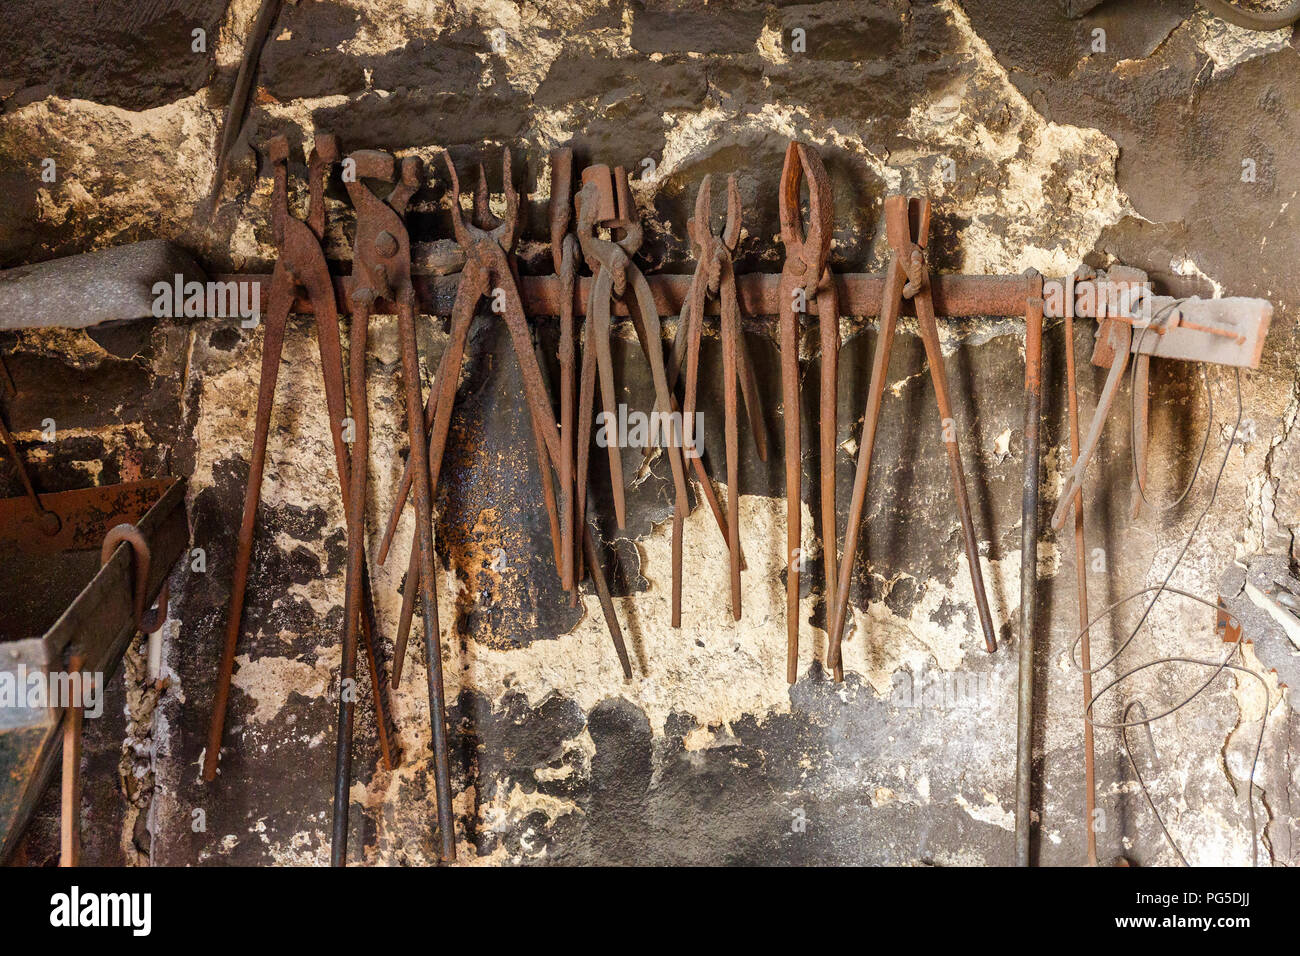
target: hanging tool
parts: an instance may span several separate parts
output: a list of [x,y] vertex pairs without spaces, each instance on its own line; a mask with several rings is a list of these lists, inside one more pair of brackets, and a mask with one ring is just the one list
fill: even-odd
[[[272,215],[274,232],[280,255],[273,274],[267,311],[254,439],[237,548],[225,640],[215,692],[203,769],[204,780],[215,779],[247,583],[270,424],[288,317],[300,292],[310,301],[316,325],[327,408],[340,485],[345,492],[350,483],[350,455],[344,438],[345,394],[341,345],[335,292],[321,246],[325,228],[324,181],[330,166],[339,159],[339,144],[333,135],[319,134],[309,158],[310,211],[306,222],[289,215],[287,182],[288,140],[279,135],[267,144],[275,175]],[[359,615],[370,670],[381,755],[386,770],[394,766],[377,649],[377,629],[363,554],[358,559],[359,581],[349,582],[345,606],[344,645],[346,650],[350,632],[354,638]],[[350,561],[364,543],[364,512],[345,497],[344,506]],[[351,710],[354,694],[348,685],[346,693],[340,692],[340,708]],[[364,444],[357,444],[358,471],[364,474]],[[352,679],[345,652],[344,681]],[[350,756],[350,731],[346,743]]]
[[206,216],[210,217],[215,209],[224,180],[230,153],[243,131],[245,115],[251,99],[253,82],[257,72],[262,51],[281,10],[283,0],[262,0],[245,42],[232,93],[223,119],[215,157],[213,179],[203,207]]
[[[592,570],[593,582],[625,679],[632,678],[631,665],[603,572],[598,563],[590,529],[584,526],[581,531],[582,552]],[[530,405],[530,414],[540,463],[543,495],[550,519],[553,544],[556,550],[557,568],[561,569],[561,579],[563,583],[564,545],[561,540],[560,517],[557,513],[549,450]],[[416,564],[416,549],[413,545],[411,563],[407,575],[408,586],[404,594],[397,635],[393,679],[394,687],[399,682],[413,609],[412,594],[419,570]],[[494,232],[505,238],[504,221],[496,220],[489,210],[485,178],[480,170],[479,186],[473,200],[474,224],[468,234],[477,241]],[[412,462],[408,460],[396,498],[396,503],[390,515],[380,552],[380,562],[385,560],[411,485]],[[425,409],[425,421],[429,428],[429,456],[434,455],[434,439],[438,433],[433,427],[437,403],[442,393],[435,385],[435,394],[431,394]],[[451,351],[449,347],[442,355],[435,377],[435,383],[442,383],[447,373]],[[574,556],[572,591],[575,606],[577,597],[577,581],[581,578],[578,556]],[[564,218],[556,225],[553,212],[553,234],[561,235],[567,230],[568,220]],[[491,264],[494,254],[485,246],[479,255],[479,261]],[[513,193],[513,185],[509,173],[509,156],[507,152],[506,163],[508,189]],[[455,358],[457,376],[464,346],[463,340],[460,354]],[[560,474],[560,488],[572,487],[571,480],[567,485],[564,476]],[[541,372],[534,353],[531,360],[541,379]],[[517,196],[513,201],[516,210],[508,213],[508,217],[517,217]],[[435,479],[440,465],[440,457],[432,467]],[[467,304],[471,320],[476,300]],[[513,263],[509,263],[508,273],[515,280]],[[562,380],[564,373],[564,358],[561,354]],[[569,202],[566,195],[563,200],[566,210]],[[506,248],[512,248],[514,240],[510,240]],[[455,377],[452,378],[453,398]],[[577,250],[575,237],[573,249]],[[563,158],[557,164],[563,166]]]
[[873,365],[843,554],[838,575],[838,590],[829,643],[833,666],[839,664],[839,649],[846,617],[854,562],[893,337],[903,300],[911,298],[915,305],[920,335],[926,352],[952,478],[979,619],[988,652],[996,650],[996,641],[979,563],[979,555],[948,392],[948,386],[924,250],[929,234],[930,204],[928,198],[911,198],[895,195],[884,200],[887,237],[892,253],[882,301],[880,329],[873,357]]
[[576,552],[574,540],[576,517],[575,420],[577,399],[575,305],[577,267],[583,255],[578,239],[570,230],[572,218],[572,150],[562,149],[552,153],[550,213],[550,238],[553,261],[561,284],[559,361],[560,369],[561,445],[560,460],[554,464],[560,489],[561,551],[561,585],[570,592],[572,605],[576,608],[579,598],[579,582],[583,575],[581,558],[585,556],[601,608],[626,681],[632,678],[631,664],[589,524],[583,520],[577,525],[582,542],[582,552]]
[[[787,507],[787,681],[793,685],[798,675],[799,615],[799,571],[803,558],[801,543],[801,411],[799,377],[800,319],[815,301],[819,317],[821,346],[820,447],[821,502],[827,601],[836,593],[835,455],[837,432],[837,366],[840,341],[837,293],[826,263],[832,238],[833,212],[830,182],[818,153],[809,145],[791,141],[785,156],[779,200],[781,239],[786,251],[780,286],[780,336],[785,435],[785,472]],[[800,209],[801,184],[806,178],[809,192],[809,228],[805,234]],[[844,679],[837,651],[834,655],[836,680]]]
[[[549,464],[551,458],[559,459],[559,437],[542,381],[531,335],[519,299],[511,260],[518,215],[518,197],[511,178],[509,149],[505,150],[504,164],[507,211],[504,220],[497,220],[488,209],[485,171],[480,166],[480,183],[474,199],[473,224],[465,223],[459,203],[460,189],[449,155],[443,153],[452,179],[452,215],[457,240],[466,255],[466,265],[460,276],[449,344],[441,357],[435,377],[429,448],[420,454],[428,457],[431,495],[435,496],[466,341],[478,302],[485,295],[503,303],[504,315],[523,377],[539,458],[545,504],[549,515],[558,570],[560,562],[559,518]],[[413,451],[400,484],[381,548],[381,561],[386,558],[388,546],[404,508],[416,465]],[[400,663],[405,643],[399,627],[397,658]]]
[[760,461],[768,459],[760,396],[745,347],[732,258],[741,234],[741,206],[739,192],[734,175],[728,178],[727,218],[721,235],[713,232],[710,224],[711,200],[711,177],[706,175],[698,191],[694,217],[688,222],[688,229],[698,260],[684,302],[667,374],[670,389],[674,387],[684,361],[686,369],[685,395],[682,406],[685,447],[692,453],[699,454],[694,433],[704,312],[707,299],[714,296],[720,300],[720,326],[723,355],[724,426],[728,480],[728,540],[732,614],[737,621],[741,616],[740,574],[742,558],[739,535],[739,445],[736,390],[739,383]]
[[[466,223],[460,204],[460,184],[449,154],[443,153],[451,181],[451,205],[455,238],[467,257],[453,308],[450,338],[435,377],[436,398],[429,444],[425,447],[424,420],[418,393],[418,379],[408,389],[411,453],[407,468],[411,477],[400,487],[388,527],[393,529],[405,504],[409,484],[415,484],[417,505],[416,531],[420,556],[418,574],[430,667],[430,699],[434,703],[434,667],[438,675],[435,753],[442,733],[442,755],[437,757],[436,772],[445,773],[445,724],[442,715],[441,653],[437,645],[436,586],[433,556],[431,503],[437,489],[466,341],[479,301],[486,295],[502,302],[503,312],[523,379],[537,451],[539,471],[559,569],[559,521],[550,467],[560,456],[559,436],[518,292],[510,255],[514,246],[518,215],[518,198],[512,180],[509,148],[504,151],[505,218],[494,221],[487,207],[486,176],[481,166],[473,224]],[[439,784],[439,800],[444,859],[454,860],[455,848],[451,824],[449,791]],[[414,296],[407,271],[405,312],[413,308]],[[620,655],[627,674],[631,671],[624,652]],[[413,330],[409,350],[411,359],[415,359]],[[399,631],[398,660],[405,649]],[[416,586],[409,575],[407,588]],[[612,619],[612,604],[606,614]]]
[[[686,448],[685,424],[674,390],[676,367],[663,366],[662,347],[653,350],[650,343],[657,340],[650,325],[658,326],[658,314],[647,278],[629,261],[641,242],[641,229],[625,171],[621,166],[612,178],[607,166],[592,166],[583,172],[583,208],[589,212],[580,214],[580,233],[589,236],[586,244],[595,243],[598,253],[589,254],[599,268],[587,300],[588,325],[584,340],[580,434],[588,435],[594,409],[594,378],[597,368],[613,368],[608,343],[613,301],[622,301],[628,276],[632,274],[636,307],[627,304],[642,350],[650,362],[656,387],[656,401],[662,408],[666,399],[669,415],[664,418],[677,433],[661,436],[667,444],[678,497],[674,513],[672,626],[680,627],[681,568],[683,521],[689,510],[683,466],[680,477],[674,457],[680,460]],[[713,514],[725,543],[728,539],[728,523],[706,467],[702,448],[697,443],[685,457],[690,461],[705,500]],[[625,231],[625,236],[616,243],[595,239],[596,223]],[[580,489],[586,486],[587,442],[579,444],[577,473]],[[611,464],[612,478],[622,487],[621,466]],[[608,292],[602,291],[602,275],[613,276]],[[642,465],[649,462],[654,447],[647,448]],[[600,218],[583,226],[583,220],[594,215]],[[608,400],[605,413],[617,413]],[[655,322],[646,322],[641,316],[652,314]],[[658,368],[664,368],[664,381],[659,381]],[[593,308],[601,311],[593,325]],[[620,273],[624,283],[623,290],[618,287]],[[585,503],[586,498],[579,490],[579,501]],[[742,571],[745,567],[742,551],[740,558]],[[610,309],[600,309],[600,303],[609,305]],[[594,343],[594,350],[589,350],[587,343]]]
[[1043,312],[1042,277],[1030,269],[1025,318],[1025,387],[1020,605],[1020,642],[1018,650],[1018,698],[1015,830],[1017,865],[1028,866],[1030,857],[1033,739],[1034,655],[1037,614],[1037,554],[1039,523],[1040,445]]
[[[454,862],[456,849],[436,593],[435,558],[432,534],[432,496],[428,481],[428,465],[415,324],[416,300],[411,278],[410,240],[403,219],[408,203],[423,183],[423,164],[417,156],[402,158],[399,171],[392,155],[375,149],[351,153],[356,175],[345,182],[357,214],[353,262],[352,319],[350,342],[350,385],[357,462],[368,461],[369,428],[366,377],[366,349],[370,316],[377,300],[385,300],[397,306],[408,433],[416,502],[416,541],[413,549],[418,555],[435,783],[441,860]],[[348,790],[350,782],[352,705],[341,696],[332,853],[334,865],[342,865],[346,857]],[[363,592],[364,533],[349,540],[347,600],[355,607]],[[352,471],[349,492],[351,513],[359,531],[364,527],[367,469],[359,466]],[[345,632],[343,678],[350,679],[355,663],[355,624],[348,616],[349,631]],[[373,191],[366,181],[394,183],[385,200]]]
[[[452,217],[456,240],[467,256],[452,314],[451,334],[437,379],[438,396],[434,418],[429,469],[432,491],[436,492],[466,342],[479,300],[486,296],[503,300],[502,316],[507,325],[522,376],[534,432],[545,507],[550,518],[554,549],[559,555],[559,521],[550,465],[560,459],[559,435],[519,295],[511,256],[515,244],[519,205],[512,179],[510,151],[505,149],[503,162],[506,217],[495,222],[487,208],[486,174],[481,166],[474,223],[466,223],[460,204],[460,185],[449,154],[443,154],[452,184]],[[398,510],[403,499],[399,490]]]
[[[466,255],[466,265],[458,279],[451,340],[442,355],[435,376],[436,395],[430,396],[430,472],[433,484],[431,493],[436,496],[436,485],[469,328],[479,300],[486,295],[500,302],[520,366],[541,463],[546,465],[541,450],[558,459],[559,440],[519,296],[511,254],[513,249],[518,215],[518,196],[511,181],[509,149],[505,153],[506,218],[500,221],[489,211],[485,172],[480,165],[480,181],[473,200],[473,223],[465,223],[459,204],[459,185],[449,156],[443,154],[453,177],[453,220],[458,242]],[[411,486],[413,463],[408,459],[381,545],[380,560],[385,560]],[[543,499],[548,512],[559,574],[560,560],[559,518],[550,470],[542,466]],[[448,391],[445,423],[439,428],[436,412]],[[405,642],[399,627],[397,659],[400,663]],[[457,344],[456,332],[462,325],[464,333]]]
[[[655,440],[666,447],[675,489],[672,547],[671,627],[681,625],[682,553],[684,522],[689,510],[687,482],[683,460],[685,426],[677,430],[672,426],[675,403],[668,383],[664,360],[660,319],[648,283],[632,259],[642,242],[642,231],[624,167],[618,167],[612,175],[608,165],[589,166],[582,174],[583,186],[576,198],[577,236],[585,259],[592,264],[595,275],[584,328],[578,435],[589,436],[593,417],[596,372],[598,365],[605,411],[609,423],[618,421],[610,338],[612,303],[615,299],[625,300],[652,375],[663,431]],[[617,438],[608,443],[615,507],[619,528],[625,526],[622,473]],[[577,451],[577,518],[584,523],[588,441],[582,440]],[[622,233],[621,238],[608,240],[597,237],[597,224]],[[625,297],[629,287],[634,295]]]
[[578,604],[578,579],[582,576],[574,538],[575,520],[575,408],[577,399],[576,362],[575,293],[578,267],[582,254],[578,239],[570,230],[572,218],[572,149],[564,148],[551,153],[551,184],[549,213],[550,245],[555,273],[560,282],[558,361],[560,369],[560,459],[558,463],[560,494],[559,508],[561,531],[561,586],[570,593],[573,606]]

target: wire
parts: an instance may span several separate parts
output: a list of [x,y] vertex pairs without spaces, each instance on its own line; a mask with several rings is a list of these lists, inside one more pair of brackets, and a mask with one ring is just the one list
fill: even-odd
[[[1126,726],[1121,733],[1122,742],[1135,776],[1157,821],[1160,825],[1168,842],[1184,866],[1189,866],[1186,859],[1181,852],[1169,831],[1152,798],[1133,755],[1128,738],[1128,730]],[[1140,700],[1133,700],[1125,708],[1123,715],[1123,720],[1127,721],[1129,713],[1136,708],[1141,709],[1144,722],[1147,717],[1145,709]],[[1155,752],[1154,739],[1148,720],[1146,728],[1153,755]]]
[[[1248,675],[1258,681],[1264,691],[1265,704],[1247,781],[1248,812],[1252,842],[1252,865],[1258,864],[1258,830],[1254,799],[1254,781],[1267,724],[1269,694],[1267,682],[1257,673],[1232,661],[1242,653],[1239,639],[1222,660],[1208,660],[1179,656],[1159,657],[1123,671],[1094,693],[1085,708],[1085,720],[1095,729],[1119,730],[1124,747],[1140,788],[1172,849],[1186,867],[1187,861],[1168,830],[1133,756],[1127,734],[1130,728],[1145,727],[1150,735],[1152,724],[1180,710],[1201,694],[1226,670]],[[1174,594],[1218,610],[1217,603],[1170,585],[1171,578],[1183,560],[1203,521],[1214,504],[1244,413],[1240,371],[1236,368],[1237,416],[1207,499],[1176,557],[1159,584],[1137,590],[1112,603],[1095,616],[1077,634],[1070,651],[1071,664],[1081,672],[1091,675],[1109,668],[1134,641],[1157,603],[1167,594]],[[1151,717],[1141,700],[1136,698],[1126,705],[1118,722],[1101,722],[1094,718],[1094,709],[1098,701],[1126,680],[1150,668],[1169,664],[1188,664],[1211,669],[1209,677],[1179,701]],[[1141,616],[1114,654],[1098,666],[1084,669],[1076,657],[1080,644],[1091,628],[1127,603],[1154,592]],[[1188,487],[1162,514],[1177,507],[1187,496],[1199,477],[1214,418],[1212,396],[1207,372],[1202,368],[1207,397],[1208,419],[1205,434]],[[1162,319],[1184,300],[1178,300],[1162,310],[1156,320]],[[1129,719],[1135,709],[1141,713],[1140,719]],[[1130,431],[1136,431],[1131,415]],[[1143,329],[1143,336],[1151,329],[1149,325]],[[1135,453],[1133,459],[1135,474],[1137,462]]]
[[[1138,358],[1131,363],[1130,384],[1130,445],[1132,464],[1135,475],[1139,474],[1139,464],[1137,459],[1138,439],[1136,426],[1137,378]],[[1211,430],[1207,425],[1196,460],[1192,475],[1183,491],[1170,505],[1157,510],[1161,514],[1165,514],[1179,507],[1191,492],[1200,469],[1208,446]],[[1161,309],[1141,331],[1135,353],[1141,356],[1141,347],[1152,327],[1164,321],[1186,299],[1178,299]],[[1208,413],[1211,424],[1213,419],[1213,398],[1208,379],[1207,363],[1199,363],[1205,387]],[[1151,507],[1152,503],[1145,494],[1144,481],[1135,481],[1134,484],[1143,502]]]

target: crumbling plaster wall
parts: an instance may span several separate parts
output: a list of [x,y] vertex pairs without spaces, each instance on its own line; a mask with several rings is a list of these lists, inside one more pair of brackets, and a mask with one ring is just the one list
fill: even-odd
[[[1221,488],[1174,582],[1211,598],[1226,562],[1264,547],[1293,551],[1300,518],[1295,243],[1297,53],[1289,33],[1252,34],[1213,20],[1187,0],[1112,0],[1078,21],[1030,0],[829,3],[332,2],[286,5],[262,61],[253,110],[213,218],[202,213],[220,117],[256,1],[72,4],[22,0],[4,12],[0,90],[0,266],[162,234],[186,243],[212,271],[265,271],[274,259],[264,149],[269,135],[335,131],[346,149],[373,147],[422,156],[431,173],[408,218],[416,241],[450,236],[443,147],[466,169],[482,159],[499,202],[499,147],[510,146],[527,202],[520,252],[524,272],[550,272],[545,225],[549,149],[571,144],[581,161],[628,165],[644,213],[646,270],[689,271],[684,223],[704,173],[737,173],[745,210],[740,269],[779,271],[777,188],[785,142],[795,136],[819,147],[835,184],[837,269],[879,271],[887,260],[879,210],[888,191],[928,189],[936,204],[932,262],[940,271],[1058,274],[1119,261],[1148,270],[1164,292],[1267,296],[1277,307],[1262,369],[1243,375],[1244,424],[1229,447],[1236,392],[1230,372],[1211,370],[1210,468],[1228,455]],[[983,652],[921,346],[909,333],[896,344],[840,686],[825,674],[816,456],[804,449],[804,643],[798,684],[784,683],[784,509],[775,339],[751,327],[774,453],[764,465],[743,442],[744,620],[730,620],[722,543],[705,508],[688,520],[683,629],[668,628],[670,482],[662,459],[641,476],[628,455],[629,527],[601,526],[636,675],[624,683],[593,596],[570,610],[555,581],[515,364],[498,329],[482,321],[472,337],[438,527],[446,684],[451,713],[457,838],[463,862],[792,862],[1003,863],[1011,860],[1019,555],[1021,323],[985,320],[945,324],[945,346],[1000,647]],[[225,319],[0,338],[21,392],[7,410],[46,488],[116,480],[128,459],[148,473],[186,473],[195,546],[206,549],[207,571],[175,573],[165,660],[169,682],[149,727],[127,739],[157,779],[147,818],[113,809],[111,772],[90,779],[91,856],[180,864],[326,861],[344,557],[342,522],[311,324],[295,320],[286,348],[221,774],[211,786],[198,779],[247,464],[262,336]],[[1158,757],[1143,773],[1191,863],[1249,863],[1251,846],[1244,785],[1259,718],[1269,715],[1257,799],[1264,858],[1294,863],[1294,722],[1281,694],[1227,678],[1154,731]],[[1083,860],[1081,688],[1068,656],[1076,619],[1071,541],[1046,534],[1039,548],[1045,630],[1038,660],[1041,861]],[[422,652],[417,643],[392,703],[404,759],[392,773],[379,767],[368,681],[362,680],[350,858],[378,864],[431,862],[433,804]],[[1094,609],[1161,577],[1206,500],[1208,473],[1185,508],[1128,519],[1128,434],[1121,414],[1110,426],[1088,502]],[[371,525],[386,519],[405,452],[395,324],[381,317],[371,329]],[[1151,449],[1156,495],[1184,483],[1208,415],[1198,372],[1156,362]],[[1101,856],[1173,862],[1112,732],[1097,733]],[[843,528],[874,336],[871,322],[845,319],[837,474]],[[1169,602],[1134,656],[1220,653],[1203,608]],[[1044,501],[1053,502],[1065,469],[1063,330],[1048,327]],[[411,530],[409,513],[374,584],[382,632],[392,640]],[[1128,686],[1151,707],[1175,702],[1195,675],[1165,666]],[[352,213],[337,182],[330,190],[329,257],[348,261]],[[630,404],[649,408],[649,381],[624,336],[617,357]],[[1075,342],[1087,410],[1101,382],[1089,365],[1092,324],[1080,323]],[[806,341],[804,435],[816,434],[817,346]],[[705,387],[706,447],[721,449],[720,394]],[[121,751],[125,727],[93,727],[90,754]],[[426,318],[420,334],[431,369],[446,334]],[[55,445],[39,443],[39,422],[56,407],[62,431]],[[553,355],[554,321],[538,318],[539,338]],[[56,159],[57,183],[39,181],[42,157]],[[61,18],[51,39],[31,33],[49,15]],[[202,55],[190,50],[195,26],[211,37]],[[1257,181],[1242,182],[1242,159],[1254,160]],[[1123,638],[1117,622],[1095,653]]]

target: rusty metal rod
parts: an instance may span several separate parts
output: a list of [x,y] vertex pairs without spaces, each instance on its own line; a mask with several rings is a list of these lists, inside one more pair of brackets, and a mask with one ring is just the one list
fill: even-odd
[[[831,603],[837,593],[838,556],[837,551],[836,468],[836,454],[838,439],[838,367],[840,343],[838,305],[828,269],[822,279],[823,290],[818,297],[819,328],[821,343],[820,426],[819,468],[821,477],[822,542],[825,581],[824,590],[828,623],[831,616]],[[843,663],[837,646],[831,665],[835,682],[843,682]]]
[[[931,275],[930,282],[934,311],[940,318],[991,317],[1021,318],[1024,310],[1024,275],[944,275]],[[884,293],[885,275],[861,273],[839,273],[832,276],[841,316],[879,316]],[[736,276],[738,305],[749,324],[769,324],[780,312],[779,274],[753,273]],[[462,273],[444,276],[418,275],[412,277],[420,314],[450,316]],[[519,289],[525,312],[531,316],[559,315],[563,296],[560,279],[556,275],[538,276],[520,276]],[[678,314],[691,286],[690,274],[651,274],[646,276],[660,315]],[[582,276],[575,285],[575,314],[586,315],[594,279]],[[336,276],[334,280],[341,310],[346,310],[352,281],[350,276]],[[233,274],[217,275],[219,281],[270,283],[270,274]],[[395,314],[395,304],[381,299],[374,304],[374,314]],[[293,308],[304,314],[312,313],[310,302],[301,298]],[[613,315],[627,316],[626,304],[615,301]],[[719,304],[715,299],[705,305],[706,314],[718,314]],[[1057,317],[1048,303],[1044,316]]]
[[[250,458],[240,527],[237,538],[230,599],[222,651],[214,694],[202,771],[203,780],[210,782],[215,779],[220,753],[237,646],[241,630],[244,599],[250,564],[266,456],[267,441],[286,323],[279,320],[279,310],[271,309],[270,320],[264,323],[263,353],[255,418],[254,441]],[[278,281],[272,288],[272,303],[286,294],[291,280],[286,272],[277,268]]]
[[[64,714],[62,740],[61,816],[60,867],[79,867],[81,850],[80,827],[82,734],[85,688],[78,677],[76,684],[80,699],[70,702]],[[81,675],[85,660],[81,655],[73,654],[69,663],[69,675]],[[71,680],[67,686],[74,686]]]
[[848,610],[854,560],[858,550],[858,539],[865,507],[870,468],[881,411],[894,335],[905,277],[899,256],[893,255],[886,276],[891,292],[886,300],[890,305],[882,317],[873,353],[872,368],[859,443],[858,457],[848,519],[837,577],[837,590],[830,613],[831,628],[828,638],[828,661],[837,673],[842,669],[841,646]]
[[[784,435],[784,468],[787,530],[785,555],[786,573],[787,682],[793,685],[798,680],[799,614],[800,569],[803,559],[801,544],[802,455],[799,352],[800,314],[787,304],[782,311],[779,336]],[[727,451],[729,464],[733,451],[729,444]],[[726,411],[729,416],[733,414],[733,408],[727,407]],[[793,280],[786,280],[793,291]],[[736,501],[733,489],[729,496]]]
[[1030,866],[1030,838],[1032,779],[1032,737],[1034,672],[1033,663],[1036,631],[1037,557],[1040,469],[1040,444],[1043,301],[1040,295],[1027,299],[1025,343],[1025,387],[1020,604],[1020,642],[1018,650],[1018,706],[1015,827],[1016,865]]
[[364,527],[369,441],[366,353],[370,317],[364,302],[359,302],[350,327],[349,385],[354,432],[354,461],[350,467],[345,516],[349,523],[347,568],[345,574],[345,623],[341,662],[336,741],[336,761],[332,815],[331,866],[346,866],[349,821],[353,725],[355,693],[350,685],[355,682],[355,672],[358,613],[362,590],[360,578],[364,549],[364,534],[355,532]]

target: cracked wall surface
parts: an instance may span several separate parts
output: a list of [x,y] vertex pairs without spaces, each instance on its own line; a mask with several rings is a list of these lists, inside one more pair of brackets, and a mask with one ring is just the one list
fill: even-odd
[[[482,161],[499,211],[501,146],[510,147],[525,200],[519,254],[523,273],[551,272],[546,225],[550,149],[572,145],[579,161],[626,165],[647,232],[639,260],[645,271],[690,271],[685,225],[703,175],[736,172],[744,209],[739,271],[781,270],[777,186],[789,138],[815,143],[831,176],[836,210],[833,269],[881,272],[887,260],[881,200],[896,189],[932,196],[931,265],[942,272],[1062,274],[1121,263],[1146,270],[1164,294],[1266,296],[1276,308],[1261,369],[1241,375],[1243,422],[1233,437],[1237,381],[1228,369],[1152,364],[1150,505],[1130,519],[1128,403],[1119,401],[1091,475],[1086,508],[1092,612],[1163,577],[1204,507],[1215,470],[1226,460],[1217,496],[1171,583],[1211,599],[1227,564],[1264,549],[1300,557],[1300,409],[1295,274],[1297,48],[1289,30],[1257,35],[1215,20],[1188,0],[1110,0],[1077,20],[1029,0],[825,3],[328,1],[285,6],[263,54],[247,124],[211,218],[204,211],[221,116],[257,2],[181,0],[140,8],[104,0],[59,5],[65,48],[31,33],[48,5],[22,0],[1,33],[0,267],[161,235],[187,245],[210,271],[268,271],[274,260],[266,139],[335,131],[346,149],[380,148],[421,157],[431,172],[407,219],[420,253],[437,260],[452,229],[441,148],[465,171]],[[1024,323],[991,317],[943,323],[943,345],[1000,650],[984,652],[923,349],[906,317],[894,350],[853,591],[842,685],[826,674],[817,430],[818,346],[803,341],[803,639],[798,683],[785,683],[783,415],[776,336],[752,321],[747,342],[765,398],[768,462],[742,438],[743,620],[730,618],[725,549],[709,511],[697,504],[686,524],[683,628],[669,627],[672,484],[666,460],[624,454],[628,523],[614,528],[605,456],[592,457],[601,540],[635,675],[624,681],[593,593],[571,608],[556,577],[518,369],[502,327],[480,318],[470,338],[438,508],[439,583],[457,837],[462,863],[1007,863],[1012,861]],[[313,324],[297,316],[287,335],[220,777],[198,779],[251,441],[263,333],[230,320],[162,321],[76,332],[0,333],[18,391],[4,411],[46,489],[165,474],[186,474],[193,546],[206,549],[206,571],[174,573],[162,686],[144,687],[136,659],[121,693],[132,713],[90,729],[86,812],[99,820],[89,859],[176,864],[327,862],[346,544]],[[1154,801],[1191,864],[1251,862],[1246,780],[1262,718],[1265,744],[1255,778],[1261,861],[1297,861],[1293,710],[1248,647],[1243,658],[1270,686],[1228,676],[1154,729],[1135,746]],[[1039,544],[1038,858],[1049,865],[1083,861],[1082,689],[1069,652],[1077,630],[1073,540],[1047,530]],[[403,759],[391,772],[380,763],[369,678],[361,678],[349,859],[379,865],[435,861],[424,650],[416,639],[390,704]],[[378,316],[369,332],[371,555],[396,492],[406,451],[396,322]],[[1098,852],[1144,864],[1175,863],[1113,730],[1097,730]],[[1063,368],[1074,348],[1086,425],[1105,374],[1088,364],[1095,325],[1081,321],[1067,345],[1060,322],[1047,326],[1043,493],[1049,512],[1069,470]],[[843,530],[876,331],[872,320],[844,319],[836,483]],[[1221,655],[1208,610],[1174,599],[1160,604],[1130,657]],[[1198,673],[1162,664],[1097,705],[1108,722],[1134,697],[1154,713],[1184,696]],[[372,585],[390,661],[413,523],[408,512]],[[654,389],[630,330],[620,329],[613,351],[625,402],[649,409]],[[720,343],[707,336],[702,354],[706,449],[723,449]],[[338,181],[328,191],[327,255],[347,272],[354,216]],[[47,798],[25,850],[37,862],[57,848],[57,811]],[[1094,660],[1118,647],[1140,611],[1129,605],[1094,637]],[[443,321],[421,318],[426,381],[447,340]],[[1183,485],[1207,427],[1206,468],[1186,503],[1164,511]],[[553,381],[557,323],[533,316]],[[300,145],[294,145],[290,184],[300,211],[306,200]],[[43,418],[59,420],[59,441],[40,442]],[[59,177],[41,182],[40,160],[49,157]],[[206,50],[192,51],[192,29],[207,30]]]

